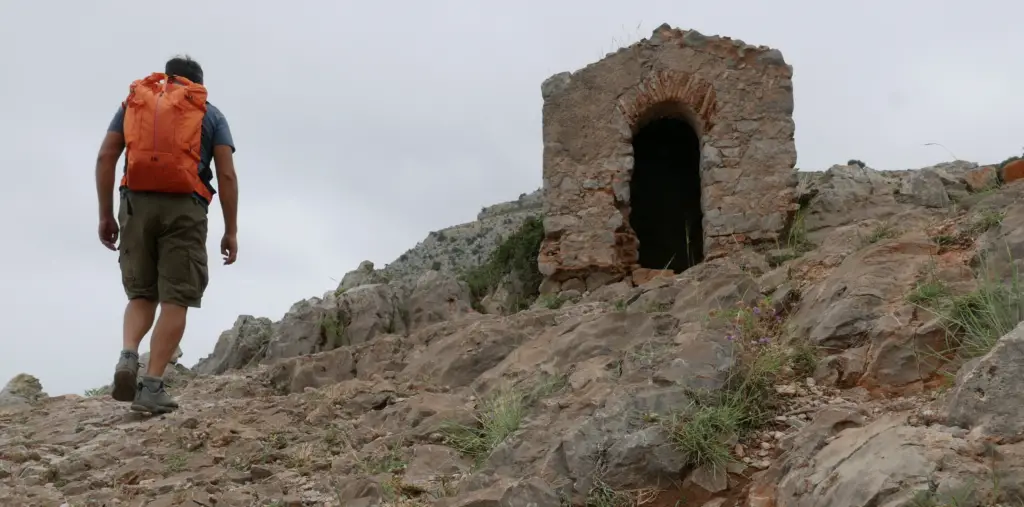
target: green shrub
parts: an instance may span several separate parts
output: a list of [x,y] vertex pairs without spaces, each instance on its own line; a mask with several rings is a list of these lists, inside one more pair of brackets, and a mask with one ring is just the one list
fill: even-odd
[[496,249],[483,264],[468,270],[462,275],[462,279],[469,285],[474,304],[494,290],[506,275],[513,275],[513,288],[521,288],[521,294],[510,294],[520,308],[528,306],[536,299],[543,278],[538,269],[538,255],[544,234],[542,220],[532,216],[527,220]]

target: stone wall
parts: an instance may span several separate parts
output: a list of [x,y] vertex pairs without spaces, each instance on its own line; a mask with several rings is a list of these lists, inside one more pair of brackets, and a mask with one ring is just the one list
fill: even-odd
[[672,116],[685,118],[701,138],[701,201],[705,259],[715,258],[746,243],[778,239],[795,208],[796,154],[794,139],[792,70],[778,50],[661,25],[652,36],[573,73],[562,72],[543,82],[543,174],[545,239],[539,259],[540,271],[547,277],[542,292],[556,292],[562,283],[575,279],[574,287],[584,282],[589,289],[629,277],[638,267],[638,241],[629,222],[631,176],[634,164],[632,138],[640,126],[654,117]]

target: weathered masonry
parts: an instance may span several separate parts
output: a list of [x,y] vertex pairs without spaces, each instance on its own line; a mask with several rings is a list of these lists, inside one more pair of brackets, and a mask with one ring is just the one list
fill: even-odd
[[643,279],[641,268],[680,272],[705,259],[720,256],[746,244],[777,240],[795,209],[796,157],[794,138],[792,72],[779,51],[723,37],[711,37],[662,25],[651,36],[574,73],[558,73],[542,83],[544,160],[543,176],[545,237],[539,256],[539,268],[545,277],[542,292],[584,287],[592,289],[622,279]]

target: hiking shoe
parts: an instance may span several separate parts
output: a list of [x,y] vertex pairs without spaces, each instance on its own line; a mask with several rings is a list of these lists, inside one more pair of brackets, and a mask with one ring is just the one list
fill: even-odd
[[138,387],[131,406],[131,410],[139,412],[147,412],[153,414],[162,414],[171,412],[175,410],[179,407],[176,401],[166,392],[164,384],[161,379],[154,379],[143,377],[136,386]]
[[111,395],[113,399],[123,402],[130,402],[135,400],[137,376],[139,368],[139,358],[136,353],[129,351],[123,351],[116,366]]

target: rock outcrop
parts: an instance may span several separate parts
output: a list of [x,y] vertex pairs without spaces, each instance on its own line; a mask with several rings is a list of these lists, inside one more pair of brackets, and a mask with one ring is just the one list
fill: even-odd
[[541,215],[541,189],[527,194],[523,194],[516,200],[485,207],[478,215],[476,221],[458,225],[429,233],[425,239],[377,272],[379,276],[388,280],[412,283],[425,271],[434,270],[446,274],[456,275],[484,263],[495,249],[527,220]]
[[344,278],[338,289],[297,303],[278,321],[242,315],[193,369],[173,364],[166,377],[183,408],[151,420],[131,413],[104,394],[47,398],[29,376],[19,376],[0,395],[0,502],[6,505],[112,504],[118,498],[133,498],[143,505],[361,505],[365,506],[648,505],[773,506],[994,505],[1024,493],[1024,433],[1017,381],[1024,376],[1021,348],[1024,293],[1013,288],[1017,255],[1024,252],[1024,185],[988,186],[985,168],[958,162],[915,171],[879,172],[858,163],[800,176],[800,209],[783,242],[768,248],[749,248],[699,264],[681,273],[645,272],[613,284],[557,286],[524,311],[481,313],[466,282],[444,271],[426,270],[416,277],[389,281],[365,263]]
[[21,373],[12,378],[4,387],[0,392],[0,407],[21,406],[29,405],[43,399],[47,396],[43,390],[41,382],[32,375]]

